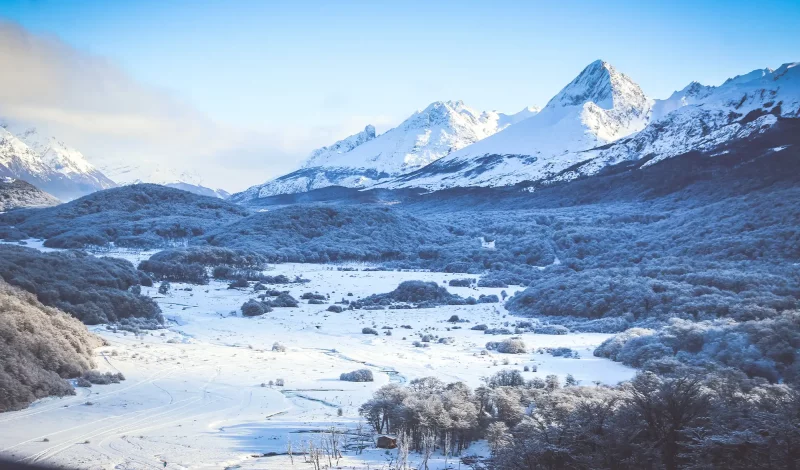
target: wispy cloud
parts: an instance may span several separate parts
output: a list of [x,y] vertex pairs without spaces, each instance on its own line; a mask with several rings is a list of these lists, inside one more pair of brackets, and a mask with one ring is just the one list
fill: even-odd
[[[5,118],[37,126],[80,150],[98,166],[106,168],[136,167],[140,161],[144,166],[158,162],[161,168],[174,168],[177,173],[189,172],[199,175],[204,184],[239,189],[291,169],[303,153],[296,138],[287,137],[285,132],[258,131],[233,129],[216,122],[172,93],[139,82],[108,60],[79,51],[55,37],[33,34],[16,24],[0,21],[0,63],[4,69],[0,76],[0,114]],[[123,178],[148,177],[146,170],[129,172]]]

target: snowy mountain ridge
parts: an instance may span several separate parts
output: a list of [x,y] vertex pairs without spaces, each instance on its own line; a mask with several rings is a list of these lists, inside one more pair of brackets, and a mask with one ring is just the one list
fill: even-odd
[[644,130],[618,142],[608,148],[591,150],[585,154],[588,161],[571,173],[559,176],[558,180],[568,180],[577,176],[594,174],[607,166],[630,160],[648,158],[645,166],[694,150],[708,150],[727,142],[748,137],[765,131],[777,123],[780,118],[800,118],[800,63],[787,63],[776,69],[760,69],[728,80],[716,87],[693,83],[664,100],[655,103],[652,121]]
[[247,190],[234,196],[233,200],[245,201],[253,198],[302,192],[334,185],[359,188],[370,186],[380,181],[416,170],[449,154],[495,134],[504,129],[537,114],[539,110],[531,106],[515,114],[506,114],[493,111],[479,112],[459,101],[437,101],[418,111],[396,127],[380,135],[376,135],[374,126],[369,125],[362,131],[328,146],[314,151],[298,170]]
[[35,152],[46,166],[63,175],[68,179],[88,188],[96,188],[93,190],[107,189],[117,185],[90,163],[81,152],[69,146],[55,137],[42,134],[37,128],[6,123],[4,127]]
[[647,125],[653,104],[635,82],[606,62],[596,61],[587,66],[579,75],[554,96],[538,114],[486,139],[452,154],[416,172],[405,175],[380,185],[388,188],[421,187],[433,190],[457,186],[496,186],[511,185],[526,179],[537,179],[543,175],[554,174],[578,162],[583,158],[579,152],[607,144],[639,131]]
[[417,187],[432,190],[471,186],[506,186],[524,182],[568,181],[580,176],[594,174],[606,167],[623,161],[648,158],[647,165],[693,150],[706,150],[735,139],[742,139],[771,127],[780,118],[800,118],[800,66],[786,63],[777,69],[759,69],[727,80],[719,86],[708,86],[693,82],[664,100],[649,100],[636,84],[604,62],[594,62],[548,103],[541,113],[521,124],[448,156],[420,170],[383,183],[380,187],[393,188]]
[[72,199],[99,190],[112,187],[116,184],[88,162],[82,154],[54,137],[46,137],[35,128],[4,122],[0,127],[0,175],[24,180],[64,200]]

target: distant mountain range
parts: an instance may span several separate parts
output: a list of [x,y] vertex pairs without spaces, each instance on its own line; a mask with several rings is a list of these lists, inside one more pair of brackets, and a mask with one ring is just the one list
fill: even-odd
[[781,119],[800,117],[800,68],[797,63],[784,64],[777,69],[760,69],[728,80],[719,86],[707,86],[694,82],[664,100],[650,99],[633,80],[606,62],[595,60],[541,109],[527,108],[514,116],[491,112],[478,113],[459,102],[438,102],[413,115],[397,127],[379,136],[371,125],[360,133],[313,152],[300,169],[232,196],[238,202],[335,186],[354,188],[418,188],[430,191],[462,187],[493,187],[544,184],[594,174],[609,166],[628,161],[639,161],[644,166],[694,150],[705,151],[751,136],[775,125]]
[[665,99],[650,99],[632,79],[608,63],[598,60],[588,65],[542,108],[528,107],[514,114],[475,110],[460,101],[438,101],[413,114],[397,126],[380,135],[372,125],[329,146],[314,150],[297,170],[231,196],[223,190],[208,188],[188,169],[175,169],[160,163],[98,169],[82,153],[55,137],[45,135],[36,128],[0,121],[0,177],[24,180],[62,200],[68,200],[121,184],[154,183],[242,203],[282,195],[296,194],[329,187],[399,189],[434,191],[453,188],[522,186],[531,189],[544,184],[569,181],[598,173],[604,169],[625,162],[636,162],[639,168],[692,151],[710,152],[770,129],[783,119],[800,119],[800,66],[794,62],[773,69],[759,69],[729,79],[717,87],[693,82]]
[[[36,128],[8,121],[0,121],[0,177],[23,180],[65,201],[77,198],[93,192],[126,184],[138,183],[142,180],[126,180],[130,168],[111,170],[118,178],[116,183],[102,171],[89,162],[81,152],[53,136],[46,136]],[[200,184],[196,178],[186,172],[178,174],[170,170],[156,166],[149,169],[148,182],[153,182],[203,195],[225,198],[230,195],[225,191],[208,188]]]
[[73,199],[95,191],[114,187],[115,183],[88,162],[80,152],[54,137],[44,136],[35,128],[24,127],[4,122],[0,127],[0,176],[23,180],[63,200]]
[[330,186],[338,186],[362,188],[414,171],[452,153],[478,142],[538,113],[539,109],[531,107],[510,115],[492,111],[480,112],[469,107],[461,101],[439,101],[431,104],[424,109],[415,113],[396,127],[380,135],[376,134],[374,126],[369,125],[362,131],[326,147],[314,151],[298,170],[247,190],[234,196],[233,200],[240,201],[282,194],[297,193]]

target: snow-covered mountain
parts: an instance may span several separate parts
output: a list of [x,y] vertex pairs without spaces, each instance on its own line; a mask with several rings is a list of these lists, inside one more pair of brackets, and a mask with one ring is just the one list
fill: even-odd
[[387,179],[413,171],[452,153],[484,139],[512,125],[536,115],[539,110],[535,108],[526,108],[518,113],[509,115],[492,111],[488,112],[479,112],[467,106],[461,101],[433,102],[425,109],[415,113],[399,125],[383,134],[376,135],[374,127],[370,125],[360,132],[326,147],[313,151],[299,170],[254,187],[233,196],[233,200],[241,201],[281,194],[297,193],[334,185],[357,188],[366,187]]
[[647,125],[653,105],[635,82],[606,62],[596,61],[588,66],[572,81],[547,103],[541,112],[505,130],[449,155],[417,171],[402,176],[380,185],[387,188],[420,187],[434,190],[460,186],[496,186],[511,185],[523,180],[538,179],[555,174],[585,159],[583,151],[611,143],[641,130]]
[[727,80],[719,86],[707,86],[694,82],[663,100],[649,101],[632,81],[605,63],[595,62],[549,102],[546,108],[534,118],[440,160],[429,166],[380,185],[389,188],[418,187],[432,190],[469,186],[502,186],[525,182],[567,181],[581,176],[594,174],[610,165],[632,160],[647,159],[645,166],[694,150],[707,151],[766,130],[783,118],[800,118],[800,66],[796,63],[785,64],[777,69],[759,69]]
[[194,171],[190,169],[180,170],[161,162],[144,160],[135,164],[124,166],[107,164],[101,168],[122,186],[131,184],[148,183],[161,185],[175,188],[201,195],[226,199],[231,194],[222,189],[214,189],[204,185],[200,176]]
[[0,176],[22,179],[64,200],[72,199],[99,190],[112,187],[116,184],[88,162],[82,154],[54,137],[43,135],[35,128],[4,122],[0,127]]
[[746,138],[756,133],[764,131],[775,124],[779,118],[800,118],[800,63],[790,63],[773,70],[769,69],[757,70],[728,80],[718,87],[704,86],[694,83],[675,93],[668,99],[657,102],[654,108],[654,118],[643,131],[608,148],[588,152],[592,159],[576,171],[580,174],[592,174],[607,166],[627,160],[648,159],[646,165],[651,165],[667,158],[694,150],[708,150],[730,141]]
[[190,192],[199,195],[219,198],[222,199],[227,199],[231,194],[222,189],[213,189],[205,186],[182,182],[174,182],[172,183],[165,183],[164,186],[170,187]]

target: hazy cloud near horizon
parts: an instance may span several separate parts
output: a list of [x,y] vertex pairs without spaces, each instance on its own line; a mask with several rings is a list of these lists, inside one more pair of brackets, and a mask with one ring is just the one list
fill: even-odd
[[[172,93],[139,82],[108,60],[79,51],[55,37],[34,34],[14,23],[0,22],[0,60],[6,73],[0,74],[0,117],[34,126],[78,149],[94,164],[108,173],[110,177],[126,181],[136,178],[147,179],[152,171],[158,174],[195,175],[205,185],[235,191],[292,170],[312,147],[330,143],[327,139],[344,137],[341,129],[309,130],[299,129],[247,130],[231,128],[216,122]],[[123,173],[134,166],[143,167],[142,171]]]

